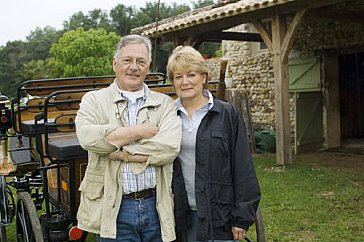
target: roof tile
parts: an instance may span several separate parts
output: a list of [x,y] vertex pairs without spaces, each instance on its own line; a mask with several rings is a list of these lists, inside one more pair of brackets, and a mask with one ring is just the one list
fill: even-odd
[[156,28],[156,23],[157,22],[133,29],[131,32],[145,35],[149,36],[151,35],[155,35],[155,33],[161,34],[189,27],[203,23],[207,23],[212,21],[230,16],[232,16],[246,12],[254,11],[272,6],[289,2],[296,0],[239,0],[241,1],[233,0],[223,0],[216,3],[216,4],[201,8],[192,10],[188,12],[170,18],[164,19],[159,21],[157,31]]

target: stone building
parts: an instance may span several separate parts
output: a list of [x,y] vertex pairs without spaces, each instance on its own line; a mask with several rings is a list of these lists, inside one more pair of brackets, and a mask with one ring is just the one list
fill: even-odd
[[[356,113],[362,112],[359,107],[363,108],[364,92],[364,23],[357,20],[349,19],[342,21],[329,18],[318,18],[307,16],[304,20],[298,32],[289,57],[289,70],[293,72],[298,63],[304,63],[308,61],[313,66],[315,62],[320,65],[319,80],[317,88],[306,90],[304,85],[297,89],[294,84],[294,75],[290,76],[290,118],[294,137],[295,135],[296,108],[297,94],[309,92],[320,92],[323,98],[328,95],[327,86],[331,85],[325,76],[325,67],[324,63],[329,58],[338,63],[332,68],[339,72],[339,88],[344,89],[346,85],[353,86],[357,85],[360,90],[353,91],[354,97],[342,90],[339,99],[341,108],[348,108],[358,98],[357,108],[351,109]],[[229,61],[227,73],[233,78],[233,87],[245,89],[248,93],[250,102],[254,127],[258,129],[275,129],[274,79],[272,55],[263,43],[259,42],[222,41],[223,55],[228,57]],[[341,138],[364,138],[364,116],[355,118],[355,113],[347,114],[341,109]],[[339,11],[343,8],[348,9],[364,9],[364,2],[356,2],[343,4],[336,7]],[[231,31],[256,32],[252,24],[244,24],[230,29]],[[349,80],[344,77],[347,64],[357,65],[349,67],[354,71],[358,71],[357,76]],[[324,112],[325,102],[323,105],[320,112]]]

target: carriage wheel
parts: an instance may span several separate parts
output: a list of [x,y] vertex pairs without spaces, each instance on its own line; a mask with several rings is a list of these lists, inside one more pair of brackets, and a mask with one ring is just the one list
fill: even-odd
[[264,227],[262,214],[260,209],[259,206],[256,212],[255,221],[255,225],[257,238],[257,242],[264,242],[265,240]]
[[29,193],[27,192],[18,192],[17,195],[17,208],[16,217],[17,239],[18,242],[43,242],[43,236],[39,218],[33,201]]

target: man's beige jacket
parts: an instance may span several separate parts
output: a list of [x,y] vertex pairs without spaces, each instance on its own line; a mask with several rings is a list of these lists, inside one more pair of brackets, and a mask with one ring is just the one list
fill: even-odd
[[[114,81],[109,87],[95,91],[88,92],[82,99],[76,119],[77,136],[82,147],[88,151],[88,165],[79,189],[81,193],[80,205],[77,213],[78,227],[106,238],[116,238],[116,221],[122,198],[122,172],[125,165],[125,161],[115,161],[107,158],[108,154],[119,149],[106,141],[105,137],[117,127],[124,126],[128,123],[124,118],[127,111],[127,103],[117,90],[117,85]],[[138,115],[138,123],[148,122],[156,125],[159,129],[158,134],[149,139],[143,139],[123,147],[127,151],[132,154],[141,154],[150,155],[147,163],[136,163],[128,162],[134,173],[140,173],[149,165],[154,165],[156,169],[157,181],[156,185],[157,201],[157,209],[159,216],[163,241],[175,241],[175,226],[173,211],[173,200],[171,188],[173,161],[179,152],[182,132],[181,121],[177,114],[174,100],[166,95],[147,89],[147,98]]]

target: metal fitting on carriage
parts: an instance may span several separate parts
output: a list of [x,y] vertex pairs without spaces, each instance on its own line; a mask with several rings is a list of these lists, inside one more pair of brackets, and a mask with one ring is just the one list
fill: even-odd
[[69,238],[68,233],[68,226],[70,222],[66,215],[55,213],[57,214],[53,214],[49,215],[45,214],[41,216],[41,221],[43,232],[43,233],[49,240],[50,241],[59,242],[68,241]]

